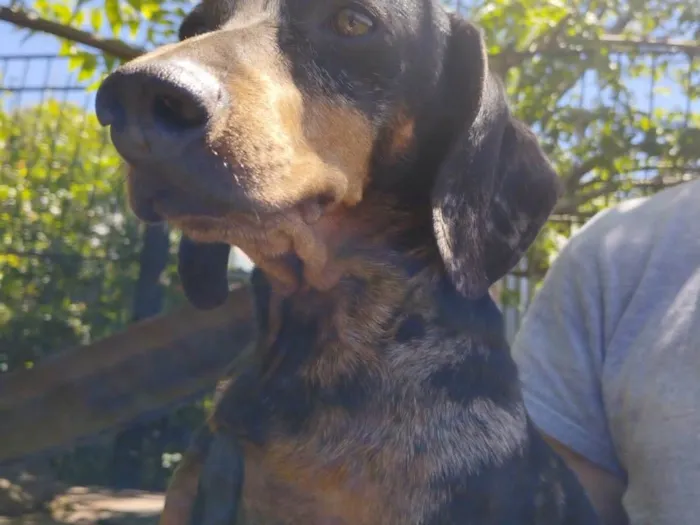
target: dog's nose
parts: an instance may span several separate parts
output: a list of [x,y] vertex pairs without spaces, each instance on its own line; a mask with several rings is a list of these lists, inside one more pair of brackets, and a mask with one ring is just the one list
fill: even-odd
[[170,157],[192,141],[203,136],[226,102],[226,94],[220,82],[204,69],[190,63],[164,62],[165,63],[128,64],[107,77],[97,92],[96,101],[96,113],[101,125],[111,126],[112,139],[118,151],[129,160],[140,160]]

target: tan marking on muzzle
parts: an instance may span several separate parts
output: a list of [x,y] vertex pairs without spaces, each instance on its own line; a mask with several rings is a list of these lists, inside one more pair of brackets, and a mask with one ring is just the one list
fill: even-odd
[[216,152],[231,163],[240,174],[234,183],[240,185],[252,201],[274,209],[294,206],[307,199],[328,195],[338,202],[353,205],[360,201],[369,170],[369,165],[375,134],[368,119],[341,99],[321,98],[305,94],[295,85],[283,64],[274,63],[253,67],[247,64],[232,65],[226,85],[232,102],[231,110],[220,126],[211,133],[211,142]]
[[323,168],[330,169],[342,173],[346,180],[346,190],[342,200],[343,204],[351,206],[357,204],[362,198],[364,188],[368,180],[372,149],[375,138],[375,132],[368,119],[357,110],[351,107],[349,103],[340,99],[320,99],[307,101],[303,109],[302,131],[305,141],[304,145],[308,156],[317,158],[322,164]]

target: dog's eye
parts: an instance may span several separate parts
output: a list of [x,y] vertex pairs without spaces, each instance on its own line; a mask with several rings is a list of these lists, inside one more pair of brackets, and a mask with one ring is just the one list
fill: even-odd
[[359,37],[368,34],[374,27],[374,22],[370,16],[356,8],[343,8],[334,15],[332,22],[334,31],[339,34],[346,37]]

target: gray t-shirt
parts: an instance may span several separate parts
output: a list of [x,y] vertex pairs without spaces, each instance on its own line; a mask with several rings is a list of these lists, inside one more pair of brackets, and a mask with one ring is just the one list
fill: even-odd
[[691,182],[664,191],[651,198],[630,201],[597,215],[570,240],[553,265],[525,317],[513,346],[513,355],[519,367],[527,406],[533,420],[543,431],[628,483],[623,502],[633,525],[700,525],[700,181]]

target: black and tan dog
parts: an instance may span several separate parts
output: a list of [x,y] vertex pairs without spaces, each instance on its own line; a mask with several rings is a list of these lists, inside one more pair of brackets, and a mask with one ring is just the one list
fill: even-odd
[[163,522],[188,524],[193,496],[197,491],[196,522],[282,525],[595,524],[597,518],[574,477],[541,440],[526,415],[515,367],[503,334],[500,313],[488,294],[489,286],[511,269],[535,238],[559,196],[557,178],[531,132],[510,115],[501,85],[490,72],[481,32],[467,21],[444,11],[437,0],[204,0],[181,24],[181,43],[163,47],[126,65],[108,77],[98,93],[97,112],[102,124],[111,125],[112,141],[131,168],[128,178],[131,207],[145,221],[165,220],[188,235],[181,246],[180,273],[190,301],[205,309],[222,302],[226,294],[226,263],[230,245],[240,246],[258,265],[253,280],[261,334],[249,367],[223,387],[209,425],[194,445],[170,487]]

